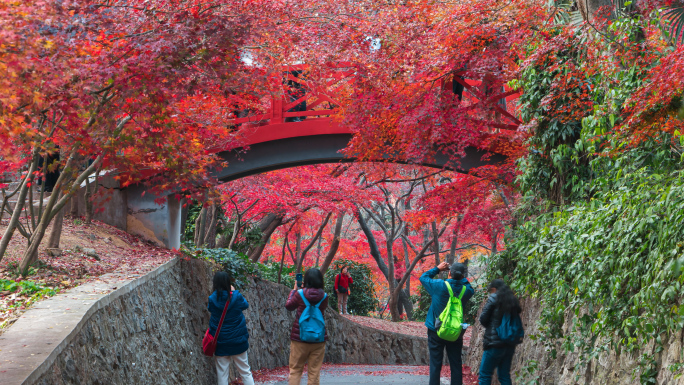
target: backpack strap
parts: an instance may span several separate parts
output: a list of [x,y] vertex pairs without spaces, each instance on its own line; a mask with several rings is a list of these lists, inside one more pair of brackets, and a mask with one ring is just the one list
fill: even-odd
[[301,289],[297,291],[299,292],[300,296],[307,307],[312,306],[318,308],[319,308],[320,304],[327,298],[327,294],[325,292],[323,299],[318,303],[315,305],[311,305],[309,301],[305,298],[303,291],[303,289]]
[[[225,316],[227,310],[232,302],[233,296],[231,291],[229,291],[228,298],[224,307],[214,338],[216,340],[218,340],[218,338]],[[218,296],[218,291],[217,293],[217,298]]]
[[[450,296],[451,297],[449,298],[454,297],[454,294],[450,284],[445,279],[445,284],[449,292]],[[462,284],[462,288],[459,296],[458,299],[461,300],[466,290],[466,286]]]
[[449,285],[448,281],[444,280],[444,282],[448,290],[450,296],[450,298],[455,296],[454,295],[454,294],[450,284]]
[[307,307],[311,306],[311,305],[307,299],[305,297],[303,291],[303,289],[299,289],[298,292],[304,303]]
[[462,300],[462,299],[466,290],[466,286],[464,285],[462,285],[462,289],[460,294],[458,298],[460,299],[458,300]]

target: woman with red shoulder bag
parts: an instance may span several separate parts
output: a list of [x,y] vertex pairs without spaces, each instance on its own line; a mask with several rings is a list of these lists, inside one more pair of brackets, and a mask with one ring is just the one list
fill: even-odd
[[[249,349],[249,336],[243,311],[249,307],[248,303],[239,291],[232,289],[230,275],[225,272],[218,272],[214,275],[212,293],[208,299],[208,309],[211,314],[210,325],[203,343],[203,348],[206,355],[215,356],[218,381],[218,385],[229,385],[229,366],[232,361],[245,385],[254,385],[254,382],[248,360],[247,350]],[[211,352],[214,347],[215,342],[215,350]]]

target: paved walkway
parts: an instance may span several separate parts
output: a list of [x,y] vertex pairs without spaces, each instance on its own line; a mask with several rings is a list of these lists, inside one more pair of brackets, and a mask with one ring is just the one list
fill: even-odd
[[[396,365],[368,366],[364,365],[336,366],[324,365],[320,380],[321,384],[330,385],[368,384],[379,385],[410,385],[427,384],[429,379],[427,367],[421,366],[394,366]],[[286,375],[282,380],[257,381],[257,385],[287,385]],[[474,383],[464,374],[464,385]],[[450,384],[450,380],[443,376],[441,382],[444,385]],[[306,384],[307,375],[305,374],[301,382],[302,384]]]
[[31,383],[41,376],[48,369],[70,342],[69,336],[76,335],[87,321],[89,316],[148,280],[173,267],[175,260],[172,260],[146,275],[147,279],[136,279],[140,277],[129,274],[110,273],[103,275],[88,283],[78,286],[44,301],[39,302],[24,314],[8,329],[0,337],[0,385],[17,385],[25,383]]

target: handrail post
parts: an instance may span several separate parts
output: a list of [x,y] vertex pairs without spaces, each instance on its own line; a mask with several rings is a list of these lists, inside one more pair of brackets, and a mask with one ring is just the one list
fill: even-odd
[[278,96],[274,96],[272,100],[272,112],[271,123],[276,124],[283,123],[283,112],[284,102],[282,98]]

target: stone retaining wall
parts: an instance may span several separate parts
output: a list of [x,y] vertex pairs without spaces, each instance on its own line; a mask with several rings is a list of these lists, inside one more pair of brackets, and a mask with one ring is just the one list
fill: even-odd
[[[47,328],[50,306],[29,310],[22,318],[33,319],[31,325],[21,319],[0,338],[0,349],[4,357],[11,357],[16,364],[0,371],[0,384],[179,384],[216,384],[212,359],[202,355],[201,341],[208,324],[207,299],[211,285],[212,270],[204,261],[175,259],[152,272],[128,283],[108,294],[100,296],[82,315],[73,318],[74,325],[59,324],[59,328],[74,328],[58,343],[44,346],[30,357],[45,357],[28,370],[16,353],[27,333],[35,332],[34,339]],[[326,363],[427,365],[428,361],[427,340],[422,338],[381,331],[356,324],[331,311],[326,311],[326,321],[330,340],[326,346]],[[289,289],[281,285],[262,280],[251,283],[244,293],[251,306],[245,313],[250,334],[250,363],[253,369],[272,368],[287,365],[289,356],[289,336],[294,314],[283,309]],[[67,300],[71,293],[67,292],[45,302]],[[26,328],[12,332],[15,325]],[[85,284],[80,290],[90,290]]]
[[208,384],[215,383],[216,379],[211,360],[202,355],[201,340],[207,324],[208,314],[201,305],[196,293],[205,293],[210,289],[208,277],[210,273],[207,265],[199,261],[176,260],[128,284],[101,300],[107,302],[95,312],[84,317],[81,327],[69,336],[64,347],[48,365],[39,368],[40,375],[24,383],[45,385],[62,384]]
[[[512,373],[520,374],[527,372],[526,368],[537,367],[527,377],[527,381],[535,379],[537,384],[547,385],[588,385],[592,384],[613,385],[632,385],[640,383],[638,375],[634,377],[641,355],[646,354],[656,359],[660,364],[657,380],[657,385],[684,385],[684,377],[676,378],[677,371],[670,371],[670,365],[684,362],[683,340],[684,336],[681,330],[674,335],[664,336],[664,351],[656,354],[654,343],[646,344],[642,350],[633,354],[623,353],[619,355],[612,351],[601,354],[598,359],[592,360],[588,366],[578,366],[578,353],[566,353],[560,345],[556,343],[557,358],[553,359],[550,353],[540,340],[534,341],[529,337],[538,333],[537,321],[540,317],[541,308],[538,300],[526,299],[521,301],[523,309],[522,319],[526,333],[525,341],[517,347],[514,359]],[[482,347],[483,327],[477,326],[473,331],[471,339],[470,352],[465,363],[477,374],[483,351]],[[564,333],[571,329],[572,317],[569,313],[563,326]],[[496,380],[493,385],[499,385]]]
[[[398,334],[365,327],[342,317],[336,311],[326,311],[325,316],[329,339],[326,348],[325,362],[335,363],[426,365],[430,362],[426,338]],[[250,305],[245,314],[250,335],[250,346],[249,357],[252,368],[270,368],[288,365],[291,326],[294,320],[295,312],[286,312],[284,305],[290,289],[272,282],[260,280],[251,284],[243,293]]]

